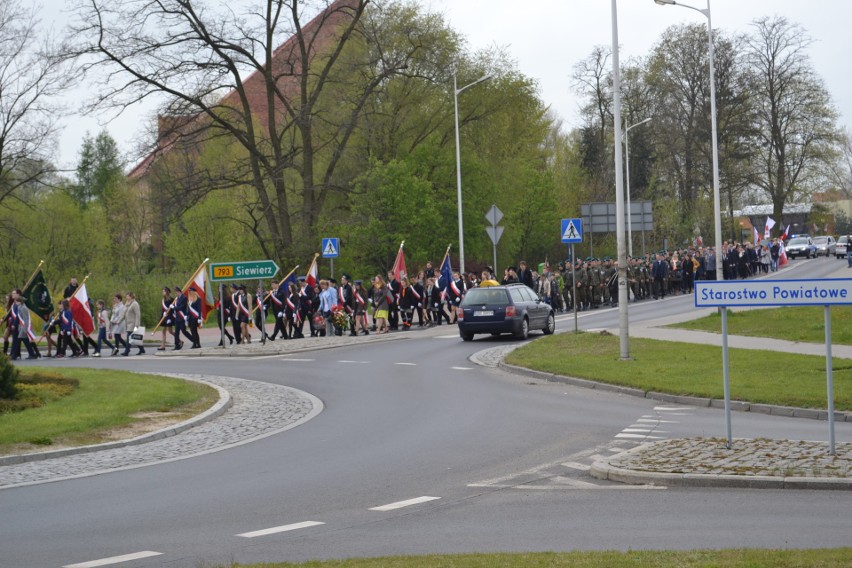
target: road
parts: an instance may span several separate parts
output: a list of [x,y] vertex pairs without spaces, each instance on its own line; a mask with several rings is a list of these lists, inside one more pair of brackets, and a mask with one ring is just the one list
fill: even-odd
[[[284,385],[309,392],[324,401],[325,411],[298,428],[222,452],[127,471],[0,491],[0,567],[98,566],[86,562],[138,555],[120,566],[197,566],[203,563],[254,562],[433,553],[755,547],[785,548],[849,546],[849,495],[827,491],[643,488],[593,480],[586,471],[596,455],[606,455],[634,446],[648,437],[724,436],[723,411],[685,407],[523,378],[470,362],[472,353],[516,340],[485,337],[466,344],[457,339],[455,327],[442,327],[390,343],[315,352],[305,356],[249,359],[205,358],[139,358],[57,362],[53,364],[225,375]],[[823,440],[826,434],[825,422],[735,412],[736,436]],[[631,304],[631,322],[692,310],[691,296]],[[784,277],[822,277],[838,272],[839,260],[795,261]],[[579,318],[583,329],[617,326],[617,310],[594,310]],[[837,441],[852,441],[852,423],[838,423]],[[559,326],[571,327],[574,318],[562,316]],[[649,423],[651,432],[635,433]]]

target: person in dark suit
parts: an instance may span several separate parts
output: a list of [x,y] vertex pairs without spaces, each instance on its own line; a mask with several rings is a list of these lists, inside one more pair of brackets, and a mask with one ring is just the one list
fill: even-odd
[[532,272],[527,266],[527,262],[522,260],[519,264],[519,270],[517,274],[519,282],[523,283],[531,289],[535,288],[534,287],[534,282]]
[[652,266],[652,274],[654,286],[654,299],[663,298],[665,297],[665,284],[668,279],[669,273],[669,267],[668,263],[661,254],[657,254],[654,262]]
[[193,341],[192,336],[187,332],[188,306],[187,298],[183,293],[181,286],[174,287],[175,295],[172,305],[174,321],[174,338],[175,336],[174,350],[180,350],[183,346],[183,342],[181,339],[181,334]]

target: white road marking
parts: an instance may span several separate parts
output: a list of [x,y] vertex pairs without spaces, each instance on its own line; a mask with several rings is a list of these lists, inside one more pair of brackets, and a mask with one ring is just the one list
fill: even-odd
[[361,364],[365,364],[369,363],[369,361],[365,361],[347,360],[339,360],[338,363],[350,363]]
[[451,367],[451,369],[456,370],[473,370],[472,368],[464,367],[459,367],[453,366],[455,367]]
[[93,568],[115,564],[162,555],[163,553],[151,551],[144,551],[135,553],[96,560],[81,563],[66,565],[62,568]]
[[689,411],[694,410],[694,407],[687,407],[689,406],[682,407],[676,406],[672,407],[662,406],[656,406],[653,410],[663,412],[668,412]]
[[370,510],[384,512],[402,508],[440,499],[440,497],[423,496],[416,498],[397,502],[382,506],[370,508]]
[[620,433],[615,436],[615,438],[630,439],[665,439],[662,437],[654,436],[637,434],[625,433]]
[[322,522],[307,521],[305,522],[290,524],[261,530],[238,534],[235,536],[247,538],[252,538],[285,532],[287,532],[326,524]]
[[641,418],[636,421],[639,423],[654,423],[656,424],[663,423],[670,424],[668,423],[674,424],[681,423],[678,421],[669,420],[653,419],[649,419]]
[[592,468],[590,465],[584,464],[577,462],[566,462],[562,464],[562,465],[568,468],[574,469],[582,471],[588,471]]
[[434,339],[459,339],[460,337],[457,333],[452,335],[435,336]]
[[398,362],[394,364],[396,365],[405,366],[417,366],[417,364],[415,363],[402,362]]
[[291,362],[313,362],[317,359],[298,358],[285,358],[284,361]]

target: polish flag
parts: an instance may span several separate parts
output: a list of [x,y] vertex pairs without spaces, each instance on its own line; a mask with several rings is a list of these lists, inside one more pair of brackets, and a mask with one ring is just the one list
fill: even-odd
[[760,237],[759,233],[756,227],[753,227],[753,232],[754,244],[756,245],[759,243]]
[[790,233],[790,229],[791,225],[789,223],[781,236],[781,240],[782,242],[787,239]]
[[317,285],[318,279],[318,273],[316,256],[314,256],[313,260],[307,272],[306,277],[306,281],[309,287],[313,288]]
[[85,282],[76,291],[69,301],[70,307],[75,321],[86,335],[91,334],[95,328],[90,306]]
[[191,291],[195,292],[202,300],[202,320],[206,322],[209,314],[215,307],[215,301],[210,284],[206,276],[207,272],[206,267],[197,272],[196,275],[184,293]]

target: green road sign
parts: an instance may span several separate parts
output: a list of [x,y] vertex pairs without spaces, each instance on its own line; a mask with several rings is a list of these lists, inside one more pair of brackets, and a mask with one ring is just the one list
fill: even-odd
[[266,279],[272,278],[278,273],[279,268],[275,262],[271,260],[261,260],[259,261],[231,262],[221,263],[211,263],[210,268],[211,278],[211,282],[217,282],[237,280]]

